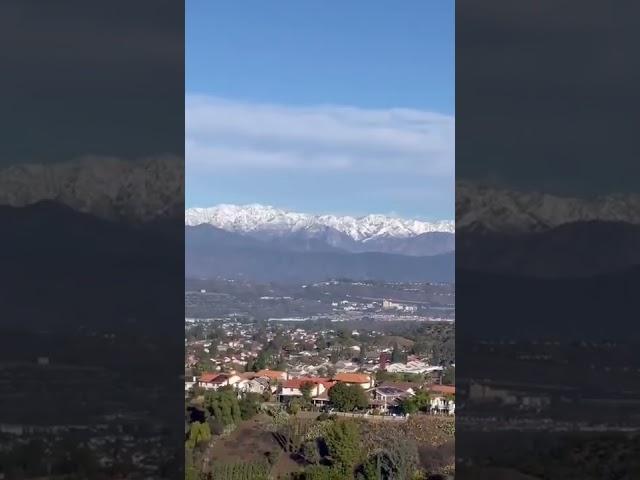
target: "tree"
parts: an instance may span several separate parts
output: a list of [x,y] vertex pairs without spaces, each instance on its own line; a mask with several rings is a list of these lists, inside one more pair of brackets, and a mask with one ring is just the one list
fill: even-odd
[[239,401],[239,406],[242,420],[246,420],[251,418],[259,412],[262,397],[259,393],[248,392],[243,394]]
[[391,360],[392,363],[400,363],[404,361],[404,357],[403,353],[397,343],[396,343],[392,351]]
[[375,455],[370,458],[362,465],[361,469],[361,473],[359,477],[365,480],[380,480],[382,477],[382,469],[380,463],[380,457],[377,455]]
[[297,415],[302,409],[302,403],[300,399],[296,398],[293,398],[289,403],[288,407],[289,413],[293,415]]
[[410,396],[401,401],[400,406],[401,411],[405,414],[412,414],[418,411],[419,409],[418,405],[414,396]]
[[361,452],[360,445],[361,441],[360,436],[360,431],[357,423],[352,421],[336,421],[329,425],[325,433],[324,438],[326,444],[330,455],[338,467],[346,474],[352,473],[354,468],[361,456]]
[[330,355],[330,361],[333,365],[334,364],[340,360],[340,353],[338,348],[334,347],[332,347]]
[[392,426],[382,428],[374,423],[367,422],[361,426],[362,449],[368,453],[367,461],[363,465],[361,471],[365,479],[382,479],[409,480],[413,479],[419,464],[419,457],[416,442],[406,434],[403,429]]
[[364,343],[363,342],[360,346],[360,350],[359,359],[360,364],[363,365],[366,361],[366,348]]
[[281,358],[280,358],[276,366],[276,370],[281,371],[286,371],[288,367],[288,366],[285,360]]
[[319,334],[317,338],[316,343],[317,348],[321,350],[326,348],[328,347],[328,343],[326,339],[323,334]]
[[311,464],[318,464],[322,458],[318,446],[317,440],[313,439],[305,442],[302,446],[300,451],[300,455],[305,459],[305,461]]
[[336,333],[336,335],[337,339],[341,340],[345,340],[351,337],[350,333],[346,327],[341,327]]
[[310,404],[311,403],[312,395],[313,390],[315,386],[312,382],[306,381],[300,385],[300,392],[302,393],[303,399],[305,403]]
[[226,426],[238,424],[242,418],[242,415],[237,395],[232,386],[223,387],[216,391],[208,391],[205,395],[204,405],[208,414]]
[[191,424],[189,435],[187,442],[187,448],[193,449],[197,446],[202,443],[207,442],[211,439],[211,434],[208,423],[195,422]]
[[417,405],[420,410],[428,410],[430,406],[431,401],[431,397],[429,393],[425,390],[417,390],[414,397]]
[[245,368],[245,372],[249,372],[256,371],[258,370],[254,370],[254,362],[253,360],[249,358],[247,361]]
[[333,406],[340,411],[352,411],[358,409],[363,409],[367,408],[369,402],[365,392],[359,385],[349,385],[342,383],[338,383],[329,390],[329,398]]
[[267,366],[268,361],[268,357],[267,353],[263,350],[257,356],[255,360],[252,365],[253,371],[257,371],[265,369]]

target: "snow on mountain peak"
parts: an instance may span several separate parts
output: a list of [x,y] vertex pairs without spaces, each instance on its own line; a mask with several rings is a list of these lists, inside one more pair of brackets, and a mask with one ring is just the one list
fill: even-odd
[[563,197],[544,193],[515,191],[488,187],[469,182],[458,182],[456,186],[456,216],[458,229],[471,229],[478,228],[502,232],[528,232],[543,231],[568,223],[595,221],[613,221],[640,224],[640,195],[629,194],[627,195],[617,194],[588,198]]
[[304,230],[311,231],[330,228],[348,236],[356,241],[367,241],[374,238],[384,237],[407,238],[430,232],[454,232],[454,223],[450,221],[427,222],[416,220],[408,220],[382,215],[369,215],[362,217],[327,215],[315,215],[285,211],[272,206],[256,204],[242,205],[221,204],[210,208],[190,208],[185,211],[185,224],[189,226],[209,224],[224,230],[241,233],[264,232],[275,232],[290,233]]
[[159,217],[179,215],[184,207],[184,163],[182,159],[168,155],[129,161],[108,157],[89,156],[76,161],[53,164],[33,164],[12,166],[0,171],[0,205],[20,207],[46,200],[58,202],[81,212],[93,214],[104,218],[137,221],[148,221]]

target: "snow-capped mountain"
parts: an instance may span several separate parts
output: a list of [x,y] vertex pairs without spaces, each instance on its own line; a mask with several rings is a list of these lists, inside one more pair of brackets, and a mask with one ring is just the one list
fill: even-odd
[[459,182],[456,186],[456,225],[458,230],[475,229],[506,233],[521,233],[546,231],[565,224],[594,221],[622,222],[640,226],[640,195],[616,194],[586,199],[556,196],[542,193],[519,192],[485,187],[465,182]]
[[168,155],[130,162],[114,158],[90,157],[77,161],[48,165],[33,164],[13,166],[0,171],[0,205],[20,207],[47,200],[57,202],[84,213],[90,213],[103,218],[134,221],[146,221],[161,217],[180,215],[184,207],[184,161]]
[[357,242],[369,242],[379,238],[406,238],[415,237],[426,233],[443,232],[454,233],[454,223],[450,221],[427,222],[415,220],[408,220],[381,215],[370,215],[361,217],[326,215],[318,215],[290,212],[258,204],[240,206],[223,204],[208,208],[188,208],[185,213],[185,225],[190,226],[209,224],[227,231],[242,233],[267,233],[284,235],[299,232],[326,232],[327,229],[331,229]]

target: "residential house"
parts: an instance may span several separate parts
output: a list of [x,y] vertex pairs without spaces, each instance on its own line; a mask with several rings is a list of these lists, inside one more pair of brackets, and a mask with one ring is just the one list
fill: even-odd
[[326,378],[308,377],[302,377],[300,378],[286,380],[281,383],[281,387],[278,395],[280,402],[285,403],[289,402],[292,398],[298,398],[303,396],[301,389],[302,385],[308,383],[312,384],[311,394],[312,400],[317,399],[317,403],[314,400],[314,404],[322,405],[328,402],[328,396],[322,396],[336,383]]
[[199,386],[207,390],[216,390],[224,386],[233,385],[240,381],[242,379],[237,375],[233,374],[213,373],[203,373],[198,382]]
[[272,381],[278,381],[287,380],[288,376],[287,372],[275,370],[264,369],[256,372],[256,377],[263,377],[267,378]]
[[414,395],[421,386],[421,384],[414,383],[410,382],[390,382],[386,381],[381,383],[378,387],[387,387],[394,388],[400,390],[409,395]]
[[389,386],[378,386],[367,391],[371,395],[371,399],[369,402],[369,407],[382,413],[388,413],[397,410],[402,400],[414,394],[401,389]]
[[333,378],[334,381],[351,385],[358,385],[365,389],[373,388],[374,382],[371,376],[366,374],[360,373],[337,373]]
[[250,379],[244,378],[235,384],[235,388],[240,392],[247,393],[254,393],[263,394],[266,389],[268,388],[269,384],[267,380],[263,378],[256,378]]
[[453,415],[455,412],[455,386],[445,385],[432,385],[428,388],[431,395],[430,408],[431,413],[436,414],[446,414]]

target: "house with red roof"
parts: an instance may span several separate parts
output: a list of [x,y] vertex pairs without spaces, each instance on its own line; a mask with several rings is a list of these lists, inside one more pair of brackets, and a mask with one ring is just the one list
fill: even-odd
[[455,386],[447,385],[431,385],[429,388],[429,392],[431,396],[430,404],[431,402],[430,410],[432,414],[444,414],[453,415],[455,412]]
[[288,376],[287,372],[275,370],[263,369],[255,373],[255,377],[262,377],[267,378],[272,381],[280,381],[287,380]]
[[372,377],[366,374],[362,373],[337,373],[333,378],[334,381],[351,385],[358,385],[365,389],[373,388],[374,384]]
[[312,400],[317,399],[319,400],[315,404],[324,404],[324,397],[328,403],[328,396],[323,396],[336,382],[326,378],[310,377],[301,377],[294,379],[286,380],[281,383],[280,390],[278,396],[281,402],[286,403],[295,398],[299,398],[303,396],[301,388],[304,384],[311,384],[311,394]]
[[224,386],[231,385],[235,384],[241,380],[240,376],[234,374],[214,373],[203,373],[200,377],[198,381],[198,385],[203,388],[207,390],[216,390]]

